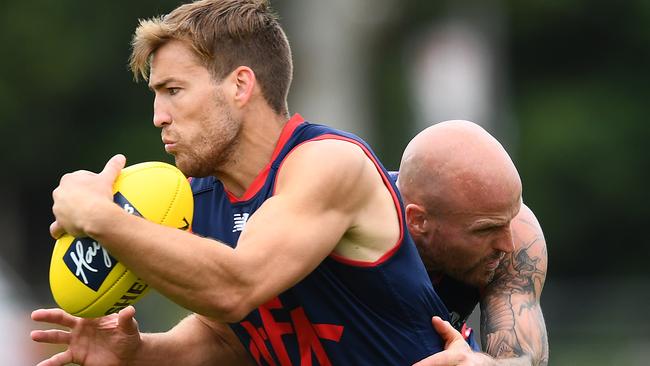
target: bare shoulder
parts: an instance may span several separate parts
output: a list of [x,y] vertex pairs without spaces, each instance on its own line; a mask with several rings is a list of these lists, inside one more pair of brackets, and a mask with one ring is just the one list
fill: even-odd
[[304,162],[320,168],[326,168],[330,166],[345,166],[354,167],[356,163],[358,168],[369,158],[360,146],[354,143],[345,140],[335,139],[321,139],[319,140],[311,140],[303,143],[295,147],[289,154],[285,160],[285,164],[292,161],[299,162]]
[[352,200],[359,195],[363,195],[364,190],[358,188],[372,184],[372,178],[369,174],[368,168],[371,161],[361,148],[355,144],[346,141],[333,139],[326,139],[306,142],[296,147],[286,158],[282,164],[279,171],[276,191],[288,191],[295,192],[304,191],[309,192],[318,191],[321,198],[325,199],[329,198],[340,200],[343,191],[348,200]]
[[533,251],[539,251],[543,250],[545,256],[546,251],[546,244],[543,232],[540,224],[537,218],[533,212],[529,207],[522,203],[522,206],[518,215],[512,220],[512,228],[516,251],[522,249],[526,249],[528,252]]

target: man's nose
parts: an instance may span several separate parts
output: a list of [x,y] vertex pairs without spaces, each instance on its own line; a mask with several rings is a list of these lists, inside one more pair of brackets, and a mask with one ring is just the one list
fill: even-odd
[[172,120],[171,115],[167,110],[165,104],[160,98],[156,97],[154,98],[153,117],[153,122],[154,126],[160,128],[167,124],[170,124]]
[[505,253],[509,253],[513,252],[515,248],[514,243],[512,232],[510,225],[508,225],[502,232],[499,237],[494,243],[494,248]]

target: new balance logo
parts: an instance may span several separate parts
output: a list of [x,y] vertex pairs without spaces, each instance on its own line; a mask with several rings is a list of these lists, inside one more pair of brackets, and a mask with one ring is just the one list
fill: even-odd
[[234,224],[232,232],[242,232],[250,215],[249,213],[236,213],[233,218]]

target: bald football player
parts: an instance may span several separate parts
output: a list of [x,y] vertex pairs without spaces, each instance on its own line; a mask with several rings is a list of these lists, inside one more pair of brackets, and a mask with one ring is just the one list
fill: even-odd
[[[451,325],[437,318],[433,320],[434,325],[446,340],[446,350],[419,362],[417,366],[448,365],[546,365],[548,361],[548,345],[546,328],[540,305],[540,298],[547,271],[547,254],[545,240],[540,226],[534,214],[522,201],[522,184],[516,168],[503,146],[479,125],[466,121],[446,121],[427,128],[412,139],[403,154],[397,185],[403,196],[409,232],[413,237],[436,290],[450,312]],[[482,353],[471,348],[472,332],[464,323],[478,303],[480,304]]]

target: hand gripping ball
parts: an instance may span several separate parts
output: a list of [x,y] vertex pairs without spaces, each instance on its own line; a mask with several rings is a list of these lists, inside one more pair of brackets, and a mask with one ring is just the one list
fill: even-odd
[[[66,234],[56,241],[51,260],[49,277],[51,290],[55,300],[62,309],[73,315],[83,317],[98,317],[117,312],[141,299],[148,290],[148,285],[116,259],[96,241],[88,237],[76,238]],[[142,217],[152,222],[185,230],[189,230],[193,214],[193,198],[190,186],[185,176],[174,166],[160,162],[145,162],[124,168],[113,186],[114,202],[131,214]]]

